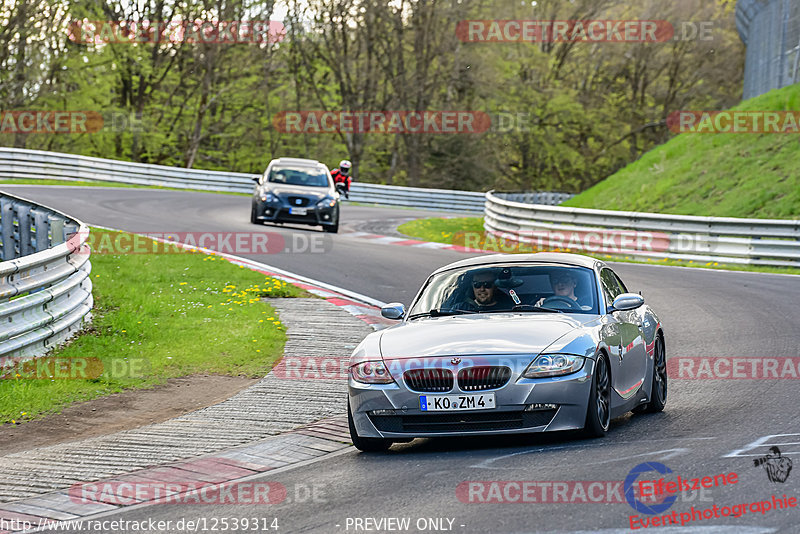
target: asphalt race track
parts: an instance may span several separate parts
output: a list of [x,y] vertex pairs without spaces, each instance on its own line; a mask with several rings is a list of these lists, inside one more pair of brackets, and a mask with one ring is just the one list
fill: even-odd
[[[783,483],[770,481],[765,470],[752,462],[774,445],[796,462],[800,459],[800,424],[797,419],[800,381],[791,379],[671,380],[666,411],[655,415],[629,415],[615,420],[605,440],[580,440],[569,434],[417,441],[396,446],[387,454],[361,454],[354,449],[324,460],[261,476],[261,480],[285,484],[289,496],[283,503],[268,506],[226,505],[165,505],[126,509],[104,519],[159,520],[242,518],[278,518],[279,532],[601,532],[629,532],[629,516],[652,517],[708,508],[771,500],[773,495],[800,498],[800,466]],[[87,223],[138,232],[278,232],[288,242],[321,235],[328,239],[324,253],[240,254],[277,267],[386,301],[409,303],[428,273],[440,266],[467,256],[460,252],[377,244],[347,234],[354,231],[388,233],[396,221],[432,214],[422,211],[345,206],[340,234],[331,236],[311,227],[255,227],[249,223],[249,197],[173,191],[100,188],[18,186],[4,186],[8,192],[57,208]],[[631,290],[640,290],[664,323],[668,357],[730,357],[767,358],[800,356],[800,277],[623,264],[614,266]],[[600,481],[610,501],[623,492],[613,481],[622,481],[636,465],[649,461],[661,462],[682,478],[698,478],[736,472],[738,483],[699,492],[683,492],[670,509],[657,516],[640,514],[625,502],[583,502],[572,481]],[[744,516],[706,519],[687,523],[685,527],[647,528],[646,532],[800,532],[800,508],[747,512]],[[477,502],[486,499],[511,501],[523,499],[516,484],[468,485],[469,481],[533,481],[541,483],[523,502]],[[547,492],[549,502],[541,502],[543,488],[556,488],[543,482],[568,484],[567,493]],[[375,523],[364,519],[410,518],[408,528],[396,528],[396,523]],[[641,478],[659,478],[653,472]]]

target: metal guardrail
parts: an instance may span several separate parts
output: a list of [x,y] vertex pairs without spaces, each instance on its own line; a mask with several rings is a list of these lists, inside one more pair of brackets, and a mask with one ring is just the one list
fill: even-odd
[[[528,204],[558,205],[575,196],[569,193],[553,192],[514,192],[512,193],[502,193],[502,197],[506,200]],[[484,200],[485,202],[485,193],[483,195]]]
[[256,175],[241,173],[225,173],[128,162],[61,153],[0,147],[0,178],[41,179],[53,179],[73,181],[100,181],[212,191],[243,193],[252,193],[254,185],[252,179]]
[[528,246],[532,249],[553,249],[617,255],[633,255],[646,258],[667,258],[697,261],[755,265],[800,267],[800,220],[783,220],[706,217],[600,210],[538,205],[509,200],[504,193],[491,191],[485,194],[485,228],[487,233],[511,242]]
[[355,202],[372,203],[382,205],[471,213],[477,214],[483,212],[485,194],[481,192],[476,192],[402,187],[355,182],[351,186],[349,201]]
[[89,250],[85,244],[89,231],[84,224],[60,212],[21,198],[0,193],[0,233],[2,240],[0,270],[0,372],[7,362],[42,355],[68,338],[88,320],[93,303],[91,288]]
[[[254,187],[252,179],[259,175],[253,174],[197,170],[128,162],[60,153],[0,147],[0,178],[39,179],[54,179],[72,181],[102,181],[141,185],[250,194]],[[479,213],[483,211],[485,193],[479,192],[401,187],[356,182],[351,185],[350,201],[402,207],[471,213]]]

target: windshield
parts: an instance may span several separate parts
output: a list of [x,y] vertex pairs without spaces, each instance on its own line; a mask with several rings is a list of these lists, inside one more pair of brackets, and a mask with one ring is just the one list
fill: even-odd
[[441,315],[465,313],[491,313],[507,311],[599,314],[594,272],[589,268],[554,265],[516,265],[480,266],[451,270],[432,276],[409,312],[409,318],[425,315]]
[[272,170],[269,176],[269,182],[273,183],[291,185],[317,187],[327,187],[330,185],[328,175],[318,169],[304,168],[288,168],[287,167]]

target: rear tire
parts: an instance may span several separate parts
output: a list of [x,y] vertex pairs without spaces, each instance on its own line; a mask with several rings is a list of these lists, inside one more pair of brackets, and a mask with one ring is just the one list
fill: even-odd
[[663,411],[666,403],[668,386],[667,380],[666,357],[664,344],[658,334],[655,339],[654,356],[654,363],[653,376],[651,390],[651,400],[647,403],[639,406],[633,411],[637,413],[655,413]]
[[356,432],[350,407],[348,401],[348,423],[352,444],[358,449],[363,452],[382,452],[388,450],[391,446],[393,442],[390,440],[382,438],[367,438],[358,436],[357,432]]
[[610,410],[611,382],[608,361],[604,354],[598,353],[592,380],[591,391],[587,408],[587,414],[583,432],[586,437],[596,438],[605,436],[610,426]]

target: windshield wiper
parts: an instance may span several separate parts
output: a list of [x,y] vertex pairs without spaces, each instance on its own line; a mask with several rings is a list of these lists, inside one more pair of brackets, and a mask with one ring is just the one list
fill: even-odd
[[524,311],[543,312],[550,313],[554,312],[561,313],[565,313],[564,310],[544,307],[525,304],[520,304],[515,306],[509,311]]
[[435,317],[452,316],[466,314],[473,314],[478,313],[477,311],[460,309],[433,309],[429,311],[421,313],[414,314],[408,317],[409,321],[410,320],[421,317]]

